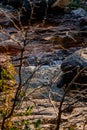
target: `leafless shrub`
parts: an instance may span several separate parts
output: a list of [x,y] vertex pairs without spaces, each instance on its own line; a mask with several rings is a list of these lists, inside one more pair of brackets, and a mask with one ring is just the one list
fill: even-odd
[[[58,113],[57,124],[56,130],[59,130],[60,128],[61,122],[61,118],[62,114],[64,111],[71,112],[72,112],[73,108],[73,107],[80,106],[80,105],[84,107],[84,106],[86,107],[85,101],[87,100],[87,95],[86,97],[87,93],[87,87],[86,89],[87,85],[85,82],[85,84],[83,83],[84,84],[76,83],[77,78],[78,80],[79,74],[80,76],[83,72],[84,74],[84,72],[87,68],[87,67],[84,67],[84,68],[80,70],[80,68],[77,72],[77,73],[70,83],[69,83],[67,87],[65,84],[65,91],[61,99],[60,104],[58,109]],[[81,78],[80,80],[82,80]],[[76,88],[75,86],[76,84]]]

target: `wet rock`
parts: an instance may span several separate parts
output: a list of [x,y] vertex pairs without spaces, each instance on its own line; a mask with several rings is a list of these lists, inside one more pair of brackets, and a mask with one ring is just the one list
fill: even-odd
[[76,17],[83,17],[87,16],[87,12],[82,8],[77,8],[79,9],[73,10],[70,12]]
[[[87,67],[87,48],[83,48],[85,49],[81,49],[77,51],[73,54],[69,56],[65,59],[61,65],[61,68],[64,73],[61,80],[60,85],[60,86],[65,84],[69,85],[67,84],[70,83],[74,77],[78,74],[78,76],[75,80],[75,82],[81,86],[83,84],[85,84],[86,86],[87,82],[87,77],[86,73]],[[80,72],[83,68],[83,70],[80,74]]]

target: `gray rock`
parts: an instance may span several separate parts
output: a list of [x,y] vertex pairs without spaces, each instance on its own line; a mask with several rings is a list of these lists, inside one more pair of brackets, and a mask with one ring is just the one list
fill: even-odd
[[73,10],[71,12],[72,14],[77,17],[82,17],[87,16],[87,12],[82,8],[77,8],[79,9]]
[[[82,86],[80,85],[85,84],[86,87],[87,81],[87,73],[86,75],[87,67],[87,48],[82,48],[84,49],[81,49],[77,51],[71,55],[69,56],[62,62],[61,67],[61,68],[63,72],[63,74],[60,79],[61,79],[58,83],[58,85],[56,86],[60,87],[64,86],[66,83],[67,87],[68,85],[78,73],[79,73],[79,74],[75,80],[74,87],[78,86]],[[76,86],[75,84],[76,82]],[[81,71],[82,70],[84,71]]]
[[25,82],[35,70],[37,70],[35,74],[34,73],[34,77],[32,77],[32,82],[31,80],[30,86],[32,86],[32,83],[36,85],[33,86],[36,87],[39,85],[37,84],[42,85],[44,85],[42,84],[46,85],[50,84],[53,79],[53,78],[57,76],[60,70],[60,67],[55,65],[56,66],[50,66],[45,65],[41,66],[38,70],[37,67],[33,66],[23,67],[22,70],[22,76],[23,80],[21,81]]
[[[17,26],[18,24],[15,23],[18,23],[18,20],[17,15],[14,9],[12,8],[10,8],[10,6],[5,7],[7,6],[2,6],[0,3],[0,25],[3,27],[10,27],[8,26],[13,27],[14,26],[13,23],[14,22]],[[13,22],[12,22],[12,21],[13,21]]]
[[63,62],[61,66],[62,71],[65,72],[70,70],[78,66],[81,68],[87,67],[87,48],[83,48],[85,49],[81,49],[77,51],[73,54],[67,57]]

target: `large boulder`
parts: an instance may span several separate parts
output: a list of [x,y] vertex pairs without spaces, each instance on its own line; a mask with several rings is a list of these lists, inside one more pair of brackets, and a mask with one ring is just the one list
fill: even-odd
[[62,71],[64,72],[72,70],[74,68],[79,66],[81,69],[85,67],[87,67],[87,48],[83,48],[85,49],[81,49],[77,51],[71,55],[66,58],[63,62],[61,66]]
[[74,82],[75,82],[75,84],[82,86],[84,83],[86,87],[87,81],[87,73],[86,75],[87,69],[87,48],[82,48],[84,49],[81,49],[77,51],[71,55],[66,58],[61,65],[61,69],[63,72],[63,74],[61,80],[58,84],[59,87],[61,87],[65,84],[68,85],[76,75],[78,75]]

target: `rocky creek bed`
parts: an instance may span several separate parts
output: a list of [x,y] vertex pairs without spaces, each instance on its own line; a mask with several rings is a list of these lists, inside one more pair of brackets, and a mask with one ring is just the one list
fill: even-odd
[[[71,54],[73,54],[75,51],[86,47],[87,43],[87,34],[80,30],[86,30],[87,21],[86,16],[86,10],[85,13],[78,13],[76,17],[76,12],[62,15],[50,16],[45,26],[41,26],[43,25],[41,23],[37,23],[32,26],[29,27],[25,26],[24,29],[27,30],[27,45],[26,45],[23,57],[22,76],[22,78],[23,84],[29,76],[35,71],[35,73],[33,77],[29,83],[24,87],[24,91],[27,87],[26,94],[24,98],[22,104],[18,107],[20,108],[16,108],[14,117],[12,120],[16,122],[19,122],[19,129],[26,129],[24,123],[22,128],[20,124],[21,120],[29,120],[30,122],[29,126],[33,127],[32,125],[36,120],[41,119],[41,123],[40,127],[45,129],[48,130],[53,130],[55,129],[58,111],[59,104],[62,96],[64,94],[64,90],[63,88],[59,88],[58,89],[57,84],[62,73],[61,69],[60,68],[62,62],[65,58]],[[12,63],[14,64],[18,72],[19,66],[20,55],[21,49],[21,45],[23,45],[24,32],[23,32],[14,26],[13,25],[2,10],[0,13],[1,20],[0,18],[0,24],[3,28],[0,29],[0,55],[4,54],[9,55],[10,55]],[[86,130],[87,128],[87,102],[82,99],[82,97],[77,103],[77,98],[74,98],[77,96],[73,93],[70,93],[70,94],[66,96],[66,99],[63,105],[63,109],[65,109],[62,114],[61,129],[60,127],[61,130],[65,129],[66,130],[70,128],[70,126],[72,126],[77,130]],[[27,116],[21,115],[27,108],[28,107],[33,105],[34,106],[32,110],[32,114]],[[15,21],[13,16],[16,16],[17,14],[13,12],[12,15],[8,12],[9,17],[17,23],[17,18]],[[67,107],[68,105],[72,106],[68,109]],[[69,105],[74,102],[76,102],[72,105]],[[16,78],[18,82],[18,77],[16,77]],[[79,92],[76,93],[79,95]],[[34,70],[36,69],[37,71]]]

